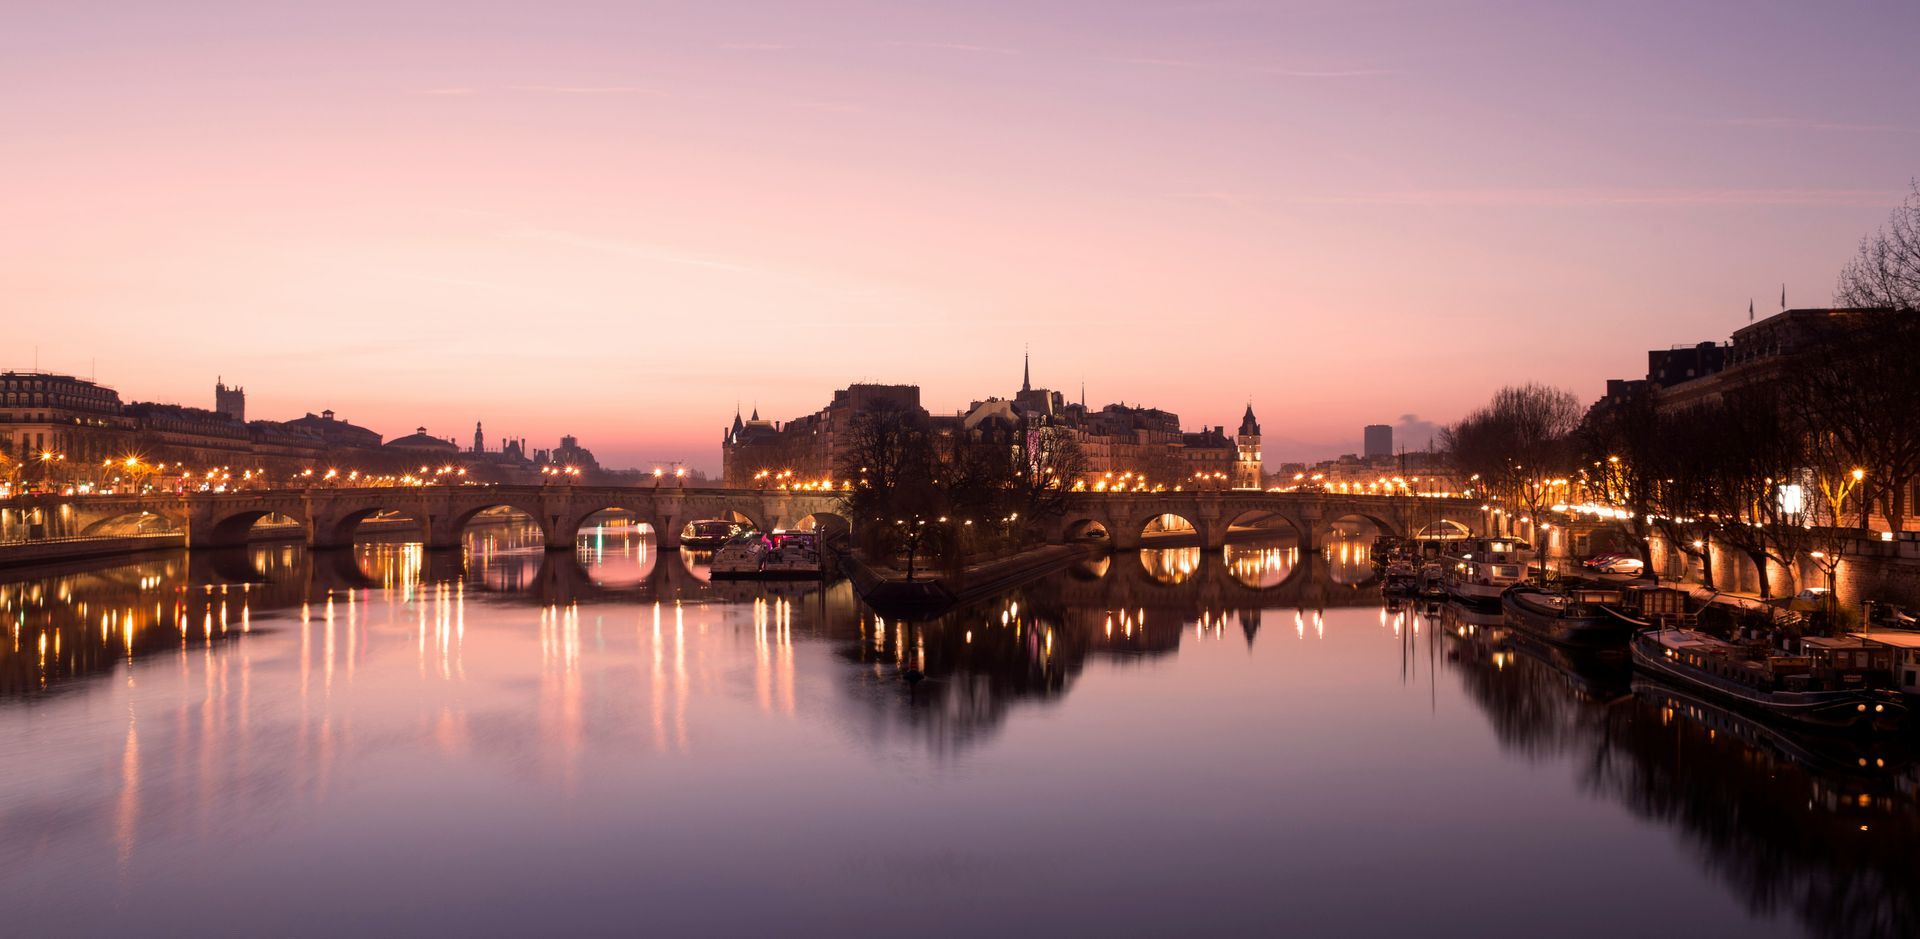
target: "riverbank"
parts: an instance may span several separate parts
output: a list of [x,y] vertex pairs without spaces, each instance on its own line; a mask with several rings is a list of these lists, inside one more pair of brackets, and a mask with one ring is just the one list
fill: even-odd
[[14,542],[0,544],[0,568],[31,565],[49,562],[129,555],[158,550],[177,549],[185,546],[185,535],[169,531],[155,534],[106,537],[77,537]]
[[884,615],[914,619],[930,618],[960,606],[985,599],[1065,568],[1098,552],[1098,546],[1086,544],[1043,545],[1005,557],[970,565],[951,575],[919,576],[908,582],[905,572],[871,565],[851,553],[843,559],[842,567],[861,599]]

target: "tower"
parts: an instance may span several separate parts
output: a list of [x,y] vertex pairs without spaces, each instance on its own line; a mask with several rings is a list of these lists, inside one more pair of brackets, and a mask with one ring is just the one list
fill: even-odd
[[1368,425],[1363,428],[1363,456],[1368,459],[1393,456],[1393,427],[1389,425]]
[[244,389],[238,386],[232,387],[225,386],[223,381],[217,377],[215,391],[216,405],[215,410],[237,422],[245,423],[245,398]]
[[1233,474],[1233,484],[1235,489],[1261,489],[1262,484],[1261,430],[1249,401],[1236,437],[1237,454]]
[[485,452],[484,440],[484,436],[481,422],[477,421],[473,439],[473,452],[477,454]]

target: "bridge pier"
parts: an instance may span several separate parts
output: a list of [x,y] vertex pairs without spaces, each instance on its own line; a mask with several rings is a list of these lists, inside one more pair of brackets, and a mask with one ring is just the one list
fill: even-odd
[[678,550],[681,546],[681,538],[683,523],[675,515],[662,515],[656,520],[649,520],[653,527],[658,549],[662,551]]

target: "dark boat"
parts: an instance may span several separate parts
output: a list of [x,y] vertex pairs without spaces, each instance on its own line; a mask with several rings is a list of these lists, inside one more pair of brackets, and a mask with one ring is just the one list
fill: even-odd
[[1416,593],[1418,576],[1417,571],[1411,563],[1404,561],[1395,561],[1385,566],[1382,593],[1392,596],[1408,596]]
[[1899,694],[1890,690],[1853,687],[1833,688],[1815,678],[1805,657],[1767,655],[1691,629],[1655,629],[1637,633],[1630,644],[1636,671],[1710,698],[1724,705],[1804,729],[1886,734],[1899,730],[1908,711]]
[[680,543],[684,547],[698,549],[712,549],[720,547],[733,538],[747,530],[747,526],[731,521],[719,519],[704,519],[690,522],[684,527]]
[[1626,620],[1609,611],[1606,605],[1619,601],[1616,591],[1575,590],[1567,593],[1552,593],[1529,586],[1514,586],[1502,593],[1502,609],[1508,625],[1534,637],[1560,645],[1583,647],[1620,646],[1631,638],[1633,630]]

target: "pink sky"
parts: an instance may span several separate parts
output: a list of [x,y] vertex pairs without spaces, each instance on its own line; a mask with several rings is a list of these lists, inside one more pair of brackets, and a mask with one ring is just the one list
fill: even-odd
[[8,224],[0,228],[1,366],[94,373],[127,397],[209,405],[215,375],[247,386],[251,416],[282,418],[327,408],[395,437],[419,426],[466,441],[474,422],[545,445],[570,432],[614,466],[680,459],[711,469],[736,400],[781,420],[814,410],[849,381],[917,382],[936,411],[1017,388],[1022,344],[1032,346],[1037,384],[1176,410],[1190,426],[1234,421],[1251,395],[1277,459],[1330,456],[1356,448],[1363,423],[1453,419],[1503,382],[1540,378],[1597,397],[1605,378],[1640,374],[1646,349],[1723,337],[1758,307],[1825,303],[1838,268],[1920,172],[1920,8],[1910,4],[1433,3],[1429,2],[497,3],[381,2],[16,5],[0,33],[0,176]]

